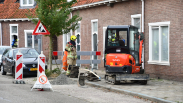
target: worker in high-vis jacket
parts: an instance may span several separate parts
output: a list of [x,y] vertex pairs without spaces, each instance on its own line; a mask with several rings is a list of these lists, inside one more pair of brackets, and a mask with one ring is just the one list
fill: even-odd
[[12,44],[12,48],[17,48],[18,46],[18,39],[13,39],[11,46]]
[[67,50],[67,66],[68,64],[67,69],[66,75],[69,76],[70,75],[70,71],[73,65],[74,66],[76,63],[77,56],[76,51],[76,43],[75,42],[77,38],[75,35],[72,35],[70,38],[70,42],[67,43],[65,49],[66,52]]

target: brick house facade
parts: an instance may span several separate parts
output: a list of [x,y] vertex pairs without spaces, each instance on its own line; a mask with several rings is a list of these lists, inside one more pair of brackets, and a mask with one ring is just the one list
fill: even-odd
[[[131,0],[119,1],[121,2],[111,0],[110,2],[100,1],[94,1],[96,2],[88,1],[87,2],[81,1],[73,7],[74,11],[71,13],[75,14],[79,10],[79,16],[83,18],[80,22],[80,30],[79,34],[81,39],[80,47],[81,51],[92,51],[92,21],[97,22],[97,33],[98,47],[98,51],[101,51],[102,55],[97,57],[102,61],[98,66],[98,69],[104,69],[103,62],[103,52],[104,48],[103,43],[104,34],[105,30],[108,25],[133,25],[133,17],[140,17],[140,31],[144,31],[145,36],[144,47],[144,64],[145,72],[151,76],[151,77],[167,79],[179,81],[183,81],[183,67],[181,62],[183,59],[181,45],[182,41],[181,40],[182,36],[181,36],[183,29],[181,28],[183,25],[183,18],[182,20],[183,15],[181,11],[183,11],[183,5],[182,7],[183,1],[181,0],[173,0],[175,1],[169,0]],[[154,59],[153,49],[155,44],[153,44],[153,38],[158,38],[158,47],[159,45],[158,51],[157,60]],[[142,1],[144,4],[144,30],[142,30],[142,14]],[[153,31],[158,29],[158,36],[154,37]],[[58,50],[63,51],[63,44],[59,44]],[[58,37],[59,41],[63,41],[63,37]],[[80,59],[89,59],[89,57],[83,57]],[[72,32],[73,35],[77,35],[78,33]],[[87,65],[80,65],[84,67]]]
[[[36,2],[32,2],[32,5],[30,5],[31,3],[30,4],[22,5],[23,0],[1,0],[0,3],[0,8],[2,8],[0,11],[0,37],[1,45],[5,46],[11,46],[12,41],[14,37],[15,34],[19,40],[18,43],[18,47],[31,47],[36,49],[37,51],[38,49],[37,43],[38,41],[38,36],[36,36],[32,37],[32,33],[36,26],[32,21],[27,18],[26,14],[30,13],[29,12],[29,11],[35,15]],[[42,36],[42,46],[41,50],[43,50],[47,58],[48,58],[48,56],[49,48],[48,50],[49,44],[49,38],[44,36]],[[16,28],[15,32],[14,33],[13,29]],[[31,41],[29,40],[30,38],[31,40]]]
[[[80,28],[77,30],[56,38],[55,49],[59,51],[64,51],[65,43],[69,41],[69,37],[72,35],[76,35],[80,40],[78,44],[78,49],[80,46],[80,51],[90,51],[94,50],[94,42],[98,43],[97,48],[98,51],[101,51],[101,55],[97,58],[101,60],[101,65],[100,63],[96,68],[104,70],[103,60],[104,56],[103,54],[104,46],[104,37],[105,31],[108,25],[132,25],[139,26],[139,31],[143,31],[145,35],[144,46],[144,64],[145,72],[151,76],[151,77],[167,79],[179,81],[183,81],[183,66],[181,65],[183,60],[182,52],[183,52],[182,46],[183,41],[181,41],[183,36],[181,36],[183,29],[183,13],[183,0],[109,0],[111,1],[103,0],[81,0],[72,6],[73,11],[70,16],[71,17],[79,11],[79,16],[83,18],[79,23]],[[8,17],[2,16],[2,10],[0,10],[0,21],[2,29],[2,45],[10,45],[10,35],[9,37],[10,28],[9,24],[18,24],[18,33],[20,38],[19,47],[25,47],[25,35],[24,30],[34,30],[35,26],[32,22],[27,20],[11,21],[12,20],[5,21],[5,19],[20,18],[19,16],[15,14]],[[42,49],[47,57],[48,55],[48,51],[49,39],[43,36],[42,41]],[[82,56],[81,59],[88,59],[91,57]],[[158,46],[157,53],[154,52],[155,49],[154,46]],[[18,9],[20,4],[18,2],[17,5],[16,9]],[[88,67],[88,65],[80,65],[83,67]],[[16,0],[11,0],[16,3]],[[7,11],[12,13],[12,10]],[[16,5],[12,3],[13,7]],[[8,3],[8,0],[4,1]],[[4,4],[0,4],[0,8],[1,6]],[[24,15],[22,18],[26,18]],[[143,8],[144,10],[144,16],[143,13]],[[34,9],[29,10],[35,10]]]

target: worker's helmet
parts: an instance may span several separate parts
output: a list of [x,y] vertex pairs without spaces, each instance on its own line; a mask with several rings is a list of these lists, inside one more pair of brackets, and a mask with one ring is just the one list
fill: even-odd
[[70,38],[70,40],[74,41],[74,40],[78,38],[74,35],[73,34]]

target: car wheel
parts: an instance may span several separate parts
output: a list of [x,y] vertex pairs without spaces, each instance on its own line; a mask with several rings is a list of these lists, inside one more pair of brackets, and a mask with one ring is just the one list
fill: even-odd
[[4,66],[2,64],[1,69],[1,73],[2,75],[6,75],[6,72],[4,70]]
[[13,68],[12,71],[13,78],[15,78],[15,68]]

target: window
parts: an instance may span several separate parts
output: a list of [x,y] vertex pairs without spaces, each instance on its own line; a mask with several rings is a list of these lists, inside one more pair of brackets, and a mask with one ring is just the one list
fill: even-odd
[[20,2],[21,6],[33,6],[34,4],[34,0],[21,0],[21,4]]
[[5,0],[0,0],[0,4],[3,4]]
[[130,45],[129,44],[130,48],[130,53],[135,59],[136,65],[139,65],[139,37],[138,39],[139,35],[138,32],[138,28],[131,27],[130,30],[130,41],[129,39]]
[[[91,20],[91,27],[92,33],[91,31],[92,35],[92,51],[98,51],[98,41],[99,43],[98,38],[98,19],[93,19],[95,20]],[[98,69],[98,65],[97,64],[93,64],[92,67],[93,68],[94,68]],[[93,59],[97,59],[97,56],[95,55],[91,58]]]
[[155,23],[149,23],[149,59],[148,63],[151,64],[167,65],[171,65],[169,63],[169,28],[170,22],[159,22]]
[[9,58],[13,58],[13,51],[11,49],[9,53]]
[[8,57],[10,50],[9,49],[6,51],[5,52],[3,55],[6,57]]
[[66,45],[69,41],[70,43],[70,38],[72,34],[72,29],[71,32],[67,33],[68,34],[63,34],[63,50],[65,50]]
[[18,24],[9,24],[10,28],[10,46],[13,46],[11,45],[13,40],[16,39],[14,40],[18,39]]
[[[75,31],[75,35],[77,38],[76,43],[76,47],[77,51],[81,51],[81,43],[80,45],[81,41],[80,34],[81,29],[80,31],[81,27],[80,29],[81,25],[81,22],[79,20],[78,25],[79,28]],[[79,61],[80,59],[80,55],[79,54],[77,58],[78,58]],[[77,64],[78,67],[80,64]]]
[[122,30],[112,29],[108,29],[107,33],[108,31],[108,41],[107,44],[108,42],[107,46],[127,46],[127,30]]
[[11,49],[6,49],[3,54],[3,55],[7,55],[5,54]]
[[138,27],[138,31],[140,32],[141,28],[141,14],[137,14],[135,15],[131,15],[131,25]]
[[107,27],[103,27],[103,58],[101,59],[104,59],[105,54],[104,56],[105,48],[105,39],[106,31]]
[[42,39],[41,35],[32,35],[33,31],[34,30],[24,30],[25,36],[25,47],[34,48],[38,51],[41,52],[39,51],[43,49],[41,49],[42,47],[42,45],[41,45],[41,48],[39,48],[39,41],[40,43],[41,44],[42,44],[42,40]]

